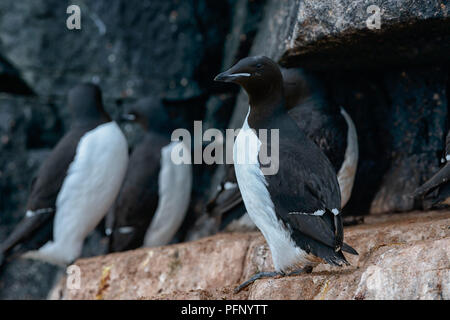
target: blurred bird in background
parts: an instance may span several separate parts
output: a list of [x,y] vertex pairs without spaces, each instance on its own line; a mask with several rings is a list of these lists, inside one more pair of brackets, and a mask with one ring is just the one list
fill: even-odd
[[168,244],[180,227],[188,209],[192,186],[192,168],[190,164],[175,164],[171,158],[173,148],[181,148],[184,152],[189,153],[183,142],[171,142],[171,133],[177,128],[177,122],[171,119],[162,100],[155,97],[148,97],[125,109],[123,119],[137,123],[145,130],[145,135],[132,152],[127,171],[121,190],[107,219],[106,233],[110,235],[109,246],[109,252],[115,252],[133,249],[143,246],[158,246]]
[[71,113],[72,123],[71,128],[58,143],[41,166],[36,177],[32,181],[30,194],[27,203],[25,216],[0,247],[0,264],[9,256],[14,256],[25,253],[23,257],[35,259],[63,266],[72,262],[80,255],[84,240],[103,218],[111,206],[119,191],[128,163],[128,151],[127,142],[119,127],[104,110],[100,88],[91,84],[81,84],[72,89],[68,95],[68,107]]

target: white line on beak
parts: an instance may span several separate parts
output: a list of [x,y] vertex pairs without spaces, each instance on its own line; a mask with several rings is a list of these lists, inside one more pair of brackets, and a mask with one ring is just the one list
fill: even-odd
[[137,117],[133,114],[126,114],[122,117],[125,117],[123,118],[130,121],[134,121],[136,118]]
[[234,77],[232,78],[243,77],[249,77],[252,75],[249,73],[238,73],[234,74],[231,74],[227,76],[230,77]]

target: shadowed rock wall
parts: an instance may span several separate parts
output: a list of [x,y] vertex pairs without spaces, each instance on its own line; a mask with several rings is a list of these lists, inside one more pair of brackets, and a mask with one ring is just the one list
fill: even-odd
[[[127,0],[111,1],[64,1],[58,0],[18,1],[6,0],[0,2],[0,92],[4,92],[0,98],[0,240],[4,239],[23,215],[30,181],[49,151],[68,129],[69,124],[66,103],[66,94],[71,87],[82,81],[98,83],[102,89],[106,110],[116,119],[124,106],[150,94],[167,98],[170,102],[168,107],[182,122],[184,127],[190,128],[194,120],[203,120],[206,108],[206,102],[213,89],[211,80],[221,67],[224,41],[230,25],[230,11],[237,1],[208,1],[204,0],[170,1]],[[45,298],[55,273],[53,269],[36,262],[16,260],[8,265],[0,277],[0,298]],[[67,30],[66,25],[66,9],[71,3],[81,7],[81,30]],[[201,173],[202,167],[196,167],[196,186],[190,215],[195,215],[194,207],[206,185]],[[85,255],[104,253],[104,240],[101,244],[102,232],[97,232],[90,248]],[[132,148],[139,139],[140,133],[138,128],[124,124],[123,128]]]
[[[115,118],[125,105],[149,94],[163,96],[171,101],[168,107],[191,129],[193,120],[204,120],[204,129],[215,127],[221,129],[240,126],[247,111],[248,103],[245,94],[238,92],[236,86],[223,86],[212,82],[213,76],[244,56],[265,54],[286,67],[302,67],[312,74],[325,86],[330,103],[344,107],[354,119],[359,136],[360,158],[353,195],[345,211],[355,215],[419,209],[424,206],[421,201],[410,198],[408,194],[438,169],[448,122],[450,38],[447,1],[403,0],[399,1],[363,0],[354,1],[276,0],[245,0],[211,1],[204,0],[156,1],[121,0],[115,1],[71,1],[49,0],[23,1],[1,0],[0,8],[0,242],[4,239],[22,216],[31,178],[50,150],[69,127],[65,98],[68,89],[81,81],[93,81],[102,87],[107,111]],[[44,298],[54,279],[55,269],[35,262],[17,260],[11,263],[0,277],[0,298]],[[177,239],[181,240],[193,233],[195,238],[203,233],[192,226],[202,213],[203,205],[223,174],[221,167],[198,165],[195,169],[193,199],[189,215]],[[65,27],[68,4],[80,4],[82,15],[82,30],[70,31]],[[98,230],[89,240],[84,255],[104,253],[105,240]],[[366,11],[370,5],[379,5],[381,21],[380,29],[369,30],[365,22],[371,14]],[[124,130],[132,147],[139,139],[140,133],[136,127],[124,125]]]

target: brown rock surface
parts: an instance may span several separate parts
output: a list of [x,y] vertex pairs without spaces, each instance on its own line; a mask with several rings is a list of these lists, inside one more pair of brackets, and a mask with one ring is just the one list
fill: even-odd
[[450,211],[432,211],[398,215],[367,217],[364,224],[346,228],[346,241],[359,252],[359,256],[347,255],[351,266],[341,268],[320,265],[310,274],[283,278],[258,280],[251,286],[237,295],[232,292],[234,287],[258,271],[272,270],[273,266],[270,253],[260,233],[240,234],[220,234],[192,242],[156,248],[149,248],[79,260],[75,263],[81,270],[81,289],[67,289],[63,279],[50,298],[74,299],[450,299]]

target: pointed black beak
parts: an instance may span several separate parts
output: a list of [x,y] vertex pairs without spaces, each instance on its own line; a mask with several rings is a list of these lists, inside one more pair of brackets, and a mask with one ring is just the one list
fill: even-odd
[[227,71],[223,72],[217,75],[214,79],[214,81],[227,82],[230,77],[229,78],[229,73],[230,72]]
[[232,69],[230,69],[226,71],[221,73],[214,78],[214,81],[227,82],[234,82],[239,79],[249,77],[252,75],[249,73],[234,73],[233,74]]

